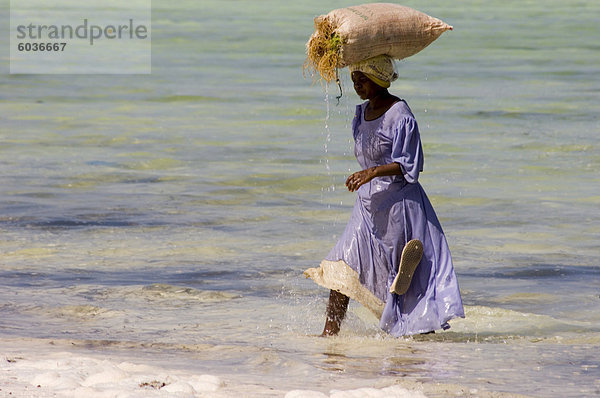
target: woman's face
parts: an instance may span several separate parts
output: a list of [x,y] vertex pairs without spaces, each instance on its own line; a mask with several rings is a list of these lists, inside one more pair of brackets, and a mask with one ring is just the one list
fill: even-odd
[[380,91],[385,88],[378,85],[371,80],[362,72],[358,71],[354,71],[351,75],[351,78],[354,84],[354,88],[358,96],[363,100],[370,99],[378,95]]

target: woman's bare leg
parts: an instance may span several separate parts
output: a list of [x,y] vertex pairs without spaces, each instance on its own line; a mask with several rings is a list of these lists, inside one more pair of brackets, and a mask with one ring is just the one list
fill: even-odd
[[331,289],[326,315],[326,321],[322,336],[331,336],[339,334],[341,324],[346,314],[349,302],[349,298],[341,293]]

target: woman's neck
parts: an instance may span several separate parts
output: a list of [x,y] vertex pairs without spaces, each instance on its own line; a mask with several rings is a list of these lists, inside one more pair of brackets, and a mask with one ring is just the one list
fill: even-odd
[[[377,110],[382,108],[389,107],[390,100],[395,97],[391,95],[387,89],[383,89],[370,99],[369,97],[369,107],[373,110]],[[395,98],[394,101],[395,103]]]
[[373,120],[379,117],[389,110],[395,102],[399,101],[399,98],[390,94],[386,88],[385,90],[381,90],[378,94],[369,99],[369,101],[365,110],[365,120]]

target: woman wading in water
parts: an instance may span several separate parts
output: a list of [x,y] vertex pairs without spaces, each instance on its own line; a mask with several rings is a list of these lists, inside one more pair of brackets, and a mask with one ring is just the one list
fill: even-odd
[[368,308],[380,319],[380,327],[393,336],[411,335],[449,328],[447,321],[456,317],[465,317],[459,289],[446,239],[433,208],[418,180],[419,174],[423,168],[423,153],[417,123],[407,103],[389,92],[390,83],[397,78],[393,60],[386,56],[377,56],[349,67],[355,91],[360,98],[367,101],[357,106],[352,125],[356,158],[362,169],[349,176],[346,181],[347,188],[358,195],[349,221],[340,239],[319,267],[308,269],[304,274],[330,290],[323,336],[336,335],[345,316],[350,297]]

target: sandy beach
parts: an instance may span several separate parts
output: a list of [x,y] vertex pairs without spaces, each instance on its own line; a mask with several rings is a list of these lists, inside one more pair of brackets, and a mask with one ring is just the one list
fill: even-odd
[[[377,385],[352,389],[333,388],[329,392],[306,389],[285,390],[273,385],[258,383],[244,383],[231,375],[223,376],[195,373],[143,352],[137,352],[141,357],[128,350],[128,344],[123,342],[111,344],[111,348],[102,352],[89,348],[94,342],[65,340],[23,339],[0,339],[1,365],[0,397],[69,397],[104,398],[185,397],[227,398],[232,397],[335,398],[419,398],[452,396],[459,397],[480,397],[517,398],[525,395],[502,393],[443,383],[424,383],[407,380],[388,386]],[[154,349],[148,346],[148,353]]]

